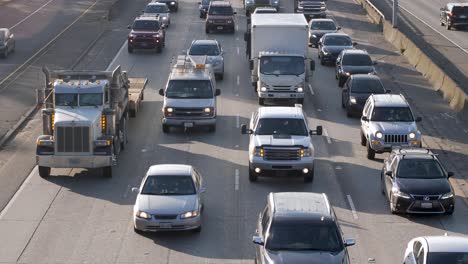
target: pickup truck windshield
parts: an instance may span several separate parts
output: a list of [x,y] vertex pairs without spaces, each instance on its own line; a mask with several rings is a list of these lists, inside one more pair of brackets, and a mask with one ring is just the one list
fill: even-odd
[[103,101],[102,99],[103,97],[102,93],[94,93],[92,94],[80,94],[79,97],[79,102],[80,106],[97,106],[102,105]]
[[133,25],[132,29],[134,30],[149,31],[158,31],[160,27],[159,22],[154,20],[136,20]]
[[166,97],[169,98],[192,99],[204,99],[213,98],[213,92],[211,84],[209,80],[173,80],[169,82],[166,92]]
[[220,16],[232,16],[233,14],[233,12],[232,7],[227,6],[225,7],[220,6],[222,7],[217,6],[219,7],[210,7],[209,10],[209,15]]
[[65,94],[57,94],[56,92],[55,97],[55,105],[58,106],[78,106],[78,95],[76,94],[67,93]]
[[308,135],[305,123],[303,119],[291,118],[261,118],[258,123],[255,134],[258,135],[276,135],[274,134],[283,135],[289,135],[306,136]]
[[373,112],[371,117],[371,121],[384,122],[413,122],[414,120],[411,111],[408,107],[376,107]]
[[304,73],[305,69],[304,58],[295,56],[287,57],[289,56],[262,56],[260,60],[260,73],[267,75],[299,75]]

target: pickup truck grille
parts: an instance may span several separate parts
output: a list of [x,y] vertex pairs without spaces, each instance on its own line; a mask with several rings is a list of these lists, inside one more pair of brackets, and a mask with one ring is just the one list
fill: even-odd
[[385,135],[384,137],[385,143],[407,143],[408,140],[407,139],[408,136],[405,134],[404,135],[400,134],[393,134],[391,135]]
[[255,2],[256,6],[269,6],[270,4],[270,0],[256,0]]
[[90,152],[90,134],[89,136],[90,131],[89,127],[84,126],[72,127],[64,127],[58,126],[56,128],[56,132],[57,152],[73,153],[80,152]]
[[174,116],[177,117],[198,117],[205,116],[204,109],[205,108],[175,108],[174,111]]
[[280,147],[265,147],[264,150],[264,159],[267,160],[300,160],[300,148]]

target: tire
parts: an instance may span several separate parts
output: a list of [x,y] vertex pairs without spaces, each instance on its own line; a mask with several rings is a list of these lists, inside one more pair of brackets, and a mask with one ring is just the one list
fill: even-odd
[[253,170],[249,169],[249,181],[252,182],[256,182],[258,180],[258,176]]
[[51,168],[49,167],[39,166],[38,168],[39,174],[41,178],[46,178],[50,176]]
[[449,30],[451,30],[451,26],[452,27],[448,21],[447,21],[445,25],[446,25],[446,29]]
[[132,47],[128,47],[127,51],[128,49],[128,53],[133,53],[134,49]]
[[325,61],[321,58],[320,59],[320,63],[321,65],[325,65]]
[[373,150],[370,146],[370,144],[368,140],[367,142],[367,158],[370,160],[374,160],[375,158],[375,150]]
[[345,81],[344,81],[342,77],[339,77],[338,80],[338,85],[339,87],[343,87]]
[[129,109],[129,116],[133,118],[134,117],[136,117],[136,113],[135,109],[131,109],[130,111]]
[[440,26],[444,26],[444,24],[442,20],[440,20]]
[[163,133],[169,133],[170,129],[170,127],[168,125],[164,124],[163,123],[162,128]]
[[360,136],[361,140],[360,141],[362,146],[366,146],[367,142],[367,138],[365,136],[362,132],[362,129],[360,132]]
[[264,98],[258,98],[258,102],[260,106],[261,104],[263,107],[264,103]]
[[202,229],[202,228],[201,224],[200,226],[194,229],[193,228],[193,232],[198,233],[200,233]]
[[208,27],[205,28],[205,33],[208,34],[210,33],[210,31]]
[[303,104],[304,102],[304,98],[300,98],[298,99],[297,100],[298,105],[299,104]]
[[121,150],[125,150],[125,146],[127,143],[127,137],[128,129],[127,125],[128,117],[126,116],[122,121],[123,136],[123,140],[120,142]]
[[305,183],[309,183],[313,181],[314,177],[314,168],[312,168],[312,170],[304,177],[304,181]]
[[158,53],[158,54],[162,52],[162,46],[161,45],[163,44],[159,45],[156,47],[156,53]]
[[342,103],[341,104],[342,108],[346,108],[346,104],[345,106],[343,95],[342,97],[342,101],[341,99]]
[[112,178],[112,166],[109,166],[105,167],[101,170],[103,170],[103,176],[106,178]]
[[349,119],[350,118],[353,116],[351,111],[348,106],[347,108],[346,106],[346,115]]
[[216,125],[211,125],[208,127],[208,131],[211,133],[217,132],[216,131]]
[[134,227],[133,230],[134,228],[134,232],[141,235],[144,234],[144,231],[137,229]]

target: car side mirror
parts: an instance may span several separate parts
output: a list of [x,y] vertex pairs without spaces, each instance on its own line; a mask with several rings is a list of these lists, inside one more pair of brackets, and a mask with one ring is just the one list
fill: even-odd
[[387,88],[386,93],[391,93],[391,91],[392,90],[388,89]]
[[322,135],[323,131],[323,127],[322,126],[318,126],[317,125],[316,130],[310,130],[309,133],[311,135]]
[[417,117],[415,121],[417,122],[421,122],[422,121],[422,117]]
[[346,239],[344,242],[345,247],[347,247],[355,245],[356,242],[355,239]]
[[254,244],[260,245],[264,245],[264,241],[263,238],[262,238],[259,236],[253,236],[253,239],[252,240]]
[[347,88],[343,88],[342,91],[343,93],[347,93],[348,91],[348,89]]
[[363,121],[368,122],[369,120],[367,116],[362,116],[361,119]]
[[339,26],[338,25],[337,30],[341,30],[341,27]]
[[199,189],[199,193],[205,193],[206,192],[206,188],[204,187],[200,187]]
[[247,134],[247,126],[244,124],[242,124],[241,127],[241,134]]
[[216,89],[215,92],[215,96],[219,96],[221,94],[221,90],[220,89]]
[[450,177],[454,176],[454,173],[453,172],[449,172],[448,171],[447,176]]
[[163,89],[159,89],[159,95],[164,96],[164,90]]
[[254,66],[254,61],[252,60],[249,61],[249,66],[250,70],[253,70]]
[[356,42],[352,42],[353,47],[354,46],[358,45],[358,43]]
[[134,187],[130,190],[135,193],[139,193],[140,191],[140,189],[135,187]]
[[129,29],[131,29],[131,26],[129,25],[126,27]]
[[386,170],[385,175],[392,177],[393,177],[393,175],[392,171],[387,171]]
[[310,69],[311,71],[315,71],[315,62],[316,61],[312,60],[310,62]]
[[371,64],[376,65],[379,63],[377,61],[372,61],[374,62]]

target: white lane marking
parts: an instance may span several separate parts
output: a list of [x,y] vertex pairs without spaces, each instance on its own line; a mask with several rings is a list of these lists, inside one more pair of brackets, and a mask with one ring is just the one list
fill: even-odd
[[237,36],[236,41],[239,41],[239,38]]
[[0,85],[2,85],[5,81],[9,79],[32,60],[39,54],[47,48],[52,43],[56,40],[71,27],[77,22],[85,15],[89,12],[89,10],[93,8],[97,3],[97,1],[96,1],[69,25],[60,32],[52,39],[34,54],[22,64],[18,67],[2,80],[0,81]]
[[240,118],[239,114],[237,114],[236,119],[236,128],[239,128],[240,126]]
[[317,109],[318,112],[321,112],[323,110],[321,109]]
[[127,41],[124,41],[123,45],[121,47],[115,56],[109,64],[106,70],[107,71],[109,71],[111,67],[115,62],[120,55],[121,53],[124,49],[127,43]]
[[342,170],[342,167],[340,166],[336,166],[335,169],[338,170]]
[[238,25],[237,23],[236,25],[236,31],[238,31],[239,30]]
[[239,145],[235,145],[235,148],[239,148]]
[[240,83],[240,77],[241,76],[237,75],[237,84],[239,87]]
[[23,183],[10,200],[0,213],[0,220],[2,219],[9,209],[11,207],[21,194],[31,180],[31,178],[38,172],[38,168],[39,167],[35,166]]
[[314,91],[311,85],[312,84],[308,84],[308,85],[311,95],[314,95]]
[[240,49],[241,48],[237,47],[237,52],[238,56],[240,53]]
[[323,128],[323,135],[325,136],[326,140],[328,143],[329,144],[333,143],[332,142],[329,136],[328,132],[326,128]]
[[239,189],[239,169],[236,169],[235,172],[235,190],[238,191]]
[[34,11],[34,12],[30,14],[20,21],[14,25],[10,27],[10,30],[15,28],[16,27],[21,24],[29,18],[38,12],[46,6],[51,2],[55,0],[49,0],[48,2],[43,5],[38,9]]
[[124,193],[123,197],[126,198],[127,198],[129,192],[131,188],[130,184],[129,186],[128,184],[127,187]]
[[355,206],[354,205],[353,201],[350,195],[347,195],[347,199],[349,203],[351,209],[352,211],[353,217],[356,221],[358,218],[358,217]]

